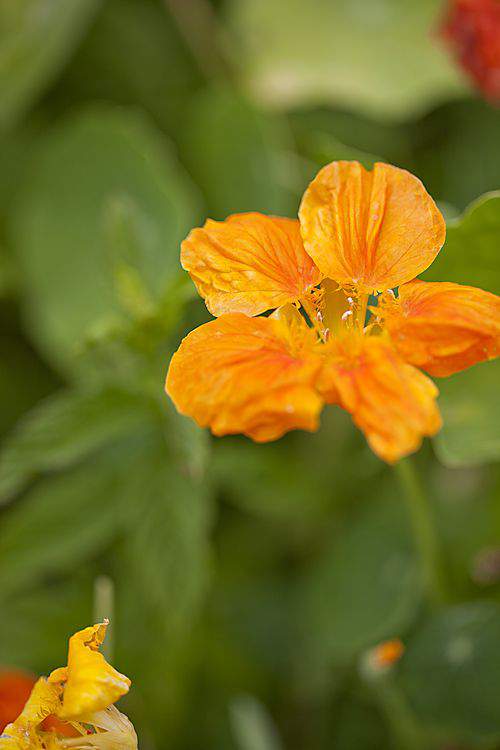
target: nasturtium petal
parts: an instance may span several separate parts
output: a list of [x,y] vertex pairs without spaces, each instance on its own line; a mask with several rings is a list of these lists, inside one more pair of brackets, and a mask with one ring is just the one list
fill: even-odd
[[500,352],[500,297],[477,288],[448,282],[431,282],[413,281],[400,287],[397,300],[391,295],[384,295],[379,301],[381,315],[395,347],[406,361],[423,369],[433,376],[444,377],[465,369],[474,364],[497,357]]
[[42,723],[49,715],[54,714],[59,710],[60,704],[61,687],[59,685],[50,683],[46,678],[42,677],[37,680],[29,697],[21,713],[14,723],[15,726],[22,728],[35,727]]
[[50,682],[42,677],[37,680],[22,711],[16,719],[6,727],[0,738],[0,750],[52,750],[56,745],[55,739],[51,734],[47,735],[47,742],[43,743],[36,729],[50,716],[59,710],[60,704],[61,686]]
[[256,315],[301,298],[308,288],[318,283],[321,277],[313,262],[304,249],[300,232],[299,222],[295,219],[268,216],[258,213],[234,214],[221,223],[208,219],[203,227],[194,229],[182,243],[181,260],[183,268],[187,270],[211,313],[216,316],[231,312],[240,312],[249,315]]
[[289,324],[288,320],[267,317],[252,318],[240,313],[231,313],[198,327],[185,338],[171,360],[166,382],[166,390],[180,413],[192,417],[200,427],[209,427],[215,435],[243,433],[261,443],[277,439],[289,430],[297,428],[312,431],[318,429],[318,418],[323,402],[315,387],[315,380],[322,363],[315,336],[302,319],[298,318]]
[[353,421],[364,433],[372,450],[381,458],[390,463],[394,462],[418,449],[424,436],[434,435],[441,428],[441,418],[435,402],[438,392],[431,380],[418,370],[401,359],[388,340],[380,336],[369,336],[353,333],[332,341],[318,385],[327,402],[338,404],[352,415]]
[[105,636],[107,623],[102,623],[84,629],[78,632],[70,638],[69,643],[67,674],[67,681],[64,688],[62,707],[57,714],[59,718],[67,720],[76,720],[107,708],[128,691],[130,686],[130,680],[108,664],[99,650]]
[[441,214],[419,179],[405,170],[378,161],[369,172],[358,161],[338,161],[329,164],[321,169],[304,194],[299,213],[302,234],[305,248],[323,274],[345,287],[354,287],[364,293],[390,289],[410,280],[423,271],[432,263],[445,240],[445,223]]

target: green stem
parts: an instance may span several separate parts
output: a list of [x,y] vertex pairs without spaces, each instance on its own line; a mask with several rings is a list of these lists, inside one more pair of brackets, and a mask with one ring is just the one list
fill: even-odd
[[94,586],[94,618],[95,622],[102,622],[106,619],[110,621],[110,627],[107,633],[106,638],[100,650],[108,661],[113,661],[113,626],[114,604],[114,585],[112,579],[105,575],[100,575],[95,579]]
[[413,528],[414,536],[421,563],[425,588],[429,598],[434,604],[442,603],[446,598],[446,586],[443,572],[441,551],[439,545],[435,521],[429,499],[424,491],[413,461],[408,458],[396,464],[395,471],[399,479],[405,497]]
[[391,683],[391,677],[387,679],[382,678],[376,685],[376,691],[377,699],[381,708],[385,714],[392,731],[398,749],[405,750],[423,750],[427,745],[424,737],[418,725],[403,696],[396,686]]

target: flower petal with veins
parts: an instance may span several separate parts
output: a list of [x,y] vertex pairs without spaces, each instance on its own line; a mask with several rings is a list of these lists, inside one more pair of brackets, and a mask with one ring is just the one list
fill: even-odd
[[379,301],[378,310],[398,352],[408,362],[423,369],[433,376],[444,377],[460,371],[480,362],[497,357],[500,352],[500,299],[495,295],[473,287],[445,282],[425,282],[416,280],[400,287],[398,299],[384,295]]
[[166,390],[181,413],[192,417],[202,427],[210,427],[215,435],[243,433],[259,442],[274,440],[290,430],[298,428],[314,432],[318,426],[318,416],[324,402],[315,389],[315,380],[322,364],[315,334],[299,316],[295,319],[287,314],[282,318],[252,318],[240,313],[231,313],[205,324],[191,332],[183,341],[171,361],[166,382]]
[[424,436],[434,435],[441,428],[441,418],[435,402],[438,392],[436,386],[424,374],[401,359],[388,340],[381,337],[351,333],[331,342],[328,355],[318,385],[327,402],[339,404],[351,414],[354,422],[364,433],[372,449],[380,458],[391,463],[418,449]]
[[311,286],[320,282],[321,275],[304,249],[298,220],[268,216],[257,213],[235,214],[222,222],[208,220],[203,227],[194,229],[184,241],[181,250],[181,265],[188,271],[200,294],[205,300],[208,309],[215,316],[231,312],[240,312],[250,315],[256,315],[301,298]]
[[299,214],[304,247],[324,275],[347,288],[355,287],[362,294],[389,289],[412,279],[430,265],[444,243],[446,229],[444,219],[419,179],[405,170],[378,162],[370,173],[358,162],[337,161],[325,166],[310,184],[303,196]]

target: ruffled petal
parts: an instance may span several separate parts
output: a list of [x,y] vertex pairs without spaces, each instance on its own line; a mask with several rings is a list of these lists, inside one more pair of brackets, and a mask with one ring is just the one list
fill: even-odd
[[203,227],[192,230],[182,244],[181,261],[183,268],[188,271],[200,294],[205,300],[208,309],[215,316],[231,312],[240,312],[250,315],[257,315],[263,312],[300,299],[310,287],[318,283],[321,277],[313,262],[304,250],[298,220],[266,216],[257,213],[236,214],[221,222],[208,220]]
[[66,720],[76,720],[108,707],[129,691],[130,680],[110,666],[98,650],[104,639],[106,631],[107,623],[102,623],[87,628],[70,637],[69,644],[67,675],[67,681],[64,688],[62,709],[56,714],[60,718]]
[[421,444],[423,437],[433,435],[441,428],[441,419],[435,400],[439,392],[431,380],[415,368],[403,362],[389,342],[381,337],[352,334],[333,341],[329,348],[329,353],[318,386],[328,403],[337,403],[351,414],[354,422],[364,433],[372,450],[382,459],[391,463],[417,450]]
[[386,294],[379,301],[380,314],[397,350],[406,361],[425,370],[434,376],[447,376],[467,368],[476,363],[497,357],[500,352],[500,297],[477,288],[446,282],[430,282],[414,281],[400,287],[398,299]]
[[287,313],[281,318],[251,318],[240,313],[225,315],[196,329],[185,338],[171,361],[166,382],[166,390],[180,413],[190,416],[202,427],[209,427],[215,435],[243,433],[259,442],[274,440],[292,429],[316,430],[323,401],[315,390],[315,379],[322,362],[322,356],[318,353],[315,334],[307,327],[302,318]]
[[321,170],[305,192],[299,213],[302,234],[305,248],[323,274],[346,287],[356,287],[360,292],[367,293],[389,289],[411,280],[431,264],[444,242],[446,229],[444,219],[419,179],[405,170],[381,163],[376,164],[370,173],[358,162],[339,161],[329,164]]
[[44,678],[39,678],[34,685],[30,695],[22,711],[13,723],[8,725],[0,738],[0,750],[52,750],[56,743],[54,738],[49,735],[48,742],[44,744],[37,732],[37,728],[46,718],[59,710],[60,704],[61,687],[48,681]]
[[46,679],[42,677],[37,680],[29,697],[21,713],[14,723],[16,726],[24,728],[35,727],[42,723],[49,715],[54,714],[59,710],[61,690],[60,686],[51,683]]

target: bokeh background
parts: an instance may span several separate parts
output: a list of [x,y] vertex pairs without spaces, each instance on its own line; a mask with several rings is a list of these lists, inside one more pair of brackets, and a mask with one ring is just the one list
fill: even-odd
[[[500,110],[474,91],[438,33],[445,6],[435,0],[5,0],[0,5],[0,433],[0,665],[41,674],[65,661],[67,635],[106,613],[111,617],[113,663],[134,680],[133,690],[121,704],[136,725],[142,750],[415,750],[500,747],[500,460],[498,366],[486,363],[440,383],[445,428],[416,458],[441,541],[447,579],[447,602],[436,608],[427,603],[407,509],[395,472],[374,457],[345,414],[330,406],[316,435],[294,433],[273,444],[259,446],[239,437],[214,440],[176,413],[162,392],[169,357],[187,331],[210,317],[178,261],[180,241],[194,225],[238,211],[255,210],[293,216],[307,182],[322,165],[334,159],[385,160],[416,172],[438,202],[449,223],[447,244],[425,277],[473,284],[500,292],[500,194],[490,193],[500,186]],[[369,649],[386,638],[403,638],[407,652],[386,675],[369,668]]]

